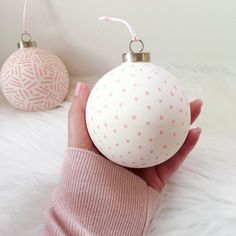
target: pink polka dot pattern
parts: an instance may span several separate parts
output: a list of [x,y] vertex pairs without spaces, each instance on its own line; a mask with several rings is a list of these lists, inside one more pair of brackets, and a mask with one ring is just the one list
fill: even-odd
[[116,163],[127,167],[140,168],[153,166],[161,163],[165,161],[175,154],[183,143],[187,135],[190,124],[190,110],[188,100],[181,84],[168,72],[160,67],[150,63],[124,63],[105,75],[96,84],[89,97],[86,110],[86,120],[89,133],[95,145],[107,158]]

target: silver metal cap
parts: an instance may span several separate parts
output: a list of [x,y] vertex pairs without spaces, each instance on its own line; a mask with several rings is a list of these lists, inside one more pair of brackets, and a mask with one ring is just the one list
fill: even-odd
[[150,53],[146,52],[142,52],[138,53],[124,53],[122,56],[122,61],[125,62],[150,62]]
[[19,49],[33,47],[37,47],[37,43],[34,41],[27,41],[29,42],[21,41],[23,42],[19,42],[17,45]]
[[36,47],[37,47],[37,43],[36,42],[31,40],[32,38],[30,34],[26,32],[24,32],[23,34],[22,32],[21,39],[21,43],[20,41],[17,45],[19,49],[25,48]]
[[[150,53],[146,52],[143,52],[144,46],[144,45],[143,41],[139,39],[140,40],[131,40],[129,45],[130,53],[124,53],[122,56],[122,61],[125,62],[150,62]],[[133,43],[137,43],[137,42],[141,44],[141,50],[140,48],[139,52],[135,52],[132,47]]]

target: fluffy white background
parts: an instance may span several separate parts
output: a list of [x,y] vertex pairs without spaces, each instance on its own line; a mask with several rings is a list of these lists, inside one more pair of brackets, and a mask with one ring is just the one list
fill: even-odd
[[[189,92],[191,98],[201,97],[204,101],[203,112],[196,125],[201,126],[203,130],[201,139],[197,147],[172,178],[168,186],[163,192],[163,197],[155,217],[151,225],[149,234],[153,236],[186,236],[190,235],[203,236],[215,235],[224,236],[236,236],[236,127],[235,123],[236,111],[236,84],[235,80],[236,72],[233,68],[216,69],[204,68],[197,65],[189,68],[171,66],[167,68],[176,76],[180,78]],[[50,195],[58,180],[67,142],[67,113],[73,93],[76,80],[88,81],[91,87],[99,77],[91,77],[81,78],[73,77],[70,94],[67,101],[63,103],[60,108],[43,113],[26,113],[18,111],[7,104],[4,98],[0,99],[0,210],[0,234],[6,236],[30,236],[37,235],[43,225],[43,212],[50,204]]]

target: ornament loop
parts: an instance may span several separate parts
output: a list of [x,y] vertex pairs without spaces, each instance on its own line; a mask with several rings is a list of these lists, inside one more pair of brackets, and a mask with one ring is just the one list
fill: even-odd
[[[31,42],[32,37],[31,36],[28,32],[25,32],[21,34],[21,38],[22,42],[27,42],[25,43]],[[26,36],[26,40],[25,38]]]
[[130,41],[129,48],[132,53],[135,53],[133,49],[132,48],[132,44],[136,42],[142,43],[141,44],[141,48],[139,52],[139,53],[143,52],[144,48],[144,44],[142,40],[139,39],[138,41],[132,40]]

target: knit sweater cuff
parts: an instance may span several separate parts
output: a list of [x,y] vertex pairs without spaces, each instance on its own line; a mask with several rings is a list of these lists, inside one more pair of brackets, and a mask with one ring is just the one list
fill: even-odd
[[52,200],[53,205],[47,214],[47,222],[44,235],[90,235],[105,236],[114,235],[127,236],[131,235],[140,236],[145,234],[152,215],[159,201],[160,197],[159,193],[147,186],[146,182],[126,169],[113,163],[101,156],[86,150],[75,148],[68,148],[67,153],[67,157],[64,163],[60,182],[54,192]]

